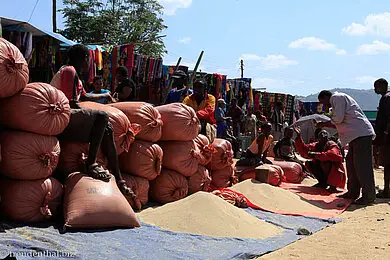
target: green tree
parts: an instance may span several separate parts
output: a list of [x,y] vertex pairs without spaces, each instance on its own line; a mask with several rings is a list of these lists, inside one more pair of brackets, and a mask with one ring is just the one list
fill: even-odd
[[161,56],[166,52],[164,43],[160,34],[167,28],[164,24],[162,17],[162,13],[163,9],[157,0],[108,0],[104,1],[100,0],[63,0],[65,8],[61,10],[65,19],[65,28],[62,32],[65,36],[72,40],[83,43],[112,44],[139,43],[135,47],[137,52],[141,54],[153,56]]

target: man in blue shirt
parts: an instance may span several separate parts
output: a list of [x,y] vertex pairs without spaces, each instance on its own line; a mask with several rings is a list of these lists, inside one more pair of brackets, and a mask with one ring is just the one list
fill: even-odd
[[[101,94],[110,93],[110,91],[106,89],[103,89],[104,85],[103,80],[103,78],[99,75],[94,78],[93,85],[94,90],[91,92],[89,93],[94,94]],[[103,99],[97,100],[95,102],[103,104],[107,104],[108,102],[107,98],[101,98]]]
[[166,103],[168,104],[173,103],[181,103],[185,97],[193,93],[194,92],[190,89],[186,90],[187,79],[188,77],[186,73],[183,71],[179,70],[174,73],[172,77],[173,79],[172,89],[168,94]]

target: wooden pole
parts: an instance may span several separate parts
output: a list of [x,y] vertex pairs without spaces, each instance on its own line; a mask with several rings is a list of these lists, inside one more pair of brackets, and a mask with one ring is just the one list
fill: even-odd
[[196,74],[199,66],[204,54],[204,51],[202,51],[198,59],[192,74],[190,84],[188,84],[187,89],[191,86],[190,85],[192,86],[194,82],[194,81],[196,78]]
[[244,62],[245,61],[241,60],[241,78],[244,78]]
[[56,17],[57,9],[56,0],[53,0],[52,3],[52,18],[53,28],[53,32],[56,33],[57,31],[57,24]]
[[[170,91],[172,88],[173,81],[173,77],[170,77],[168,87],[168,89],[164,96],[163,103],[164,105],[166,102],[166,100]],[[174,74],[177,72],[177,71],[180,65],[182,58],[183,57],[179,57],[179,58],[175,67],[173,75]]]

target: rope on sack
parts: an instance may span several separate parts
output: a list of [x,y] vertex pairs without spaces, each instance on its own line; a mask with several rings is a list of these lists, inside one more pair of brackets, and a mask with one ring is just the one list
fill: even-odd
[[53,216],[49,207],[49,202],[53,199],[52,194],[52,183],[50,179],[46,179],[44,183],[44,187],[47,192],[40,208],[40,212],[45,218],[49,218]]

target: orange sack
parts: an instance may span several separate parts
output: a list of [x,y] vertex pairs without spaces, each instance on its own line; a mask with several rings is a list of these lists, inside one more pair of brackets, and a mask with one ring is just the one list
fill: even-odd
[[[89,143],[84,143],[65,141],[61,141],[60,145],[61,147],[61,152],[59,160],[58,169],[60,169],[62,173],[68,174],[84,170],[83,169],[83,165],[86,160],[88,156],[89,148]],[[108,162],[101,149],[99,149],[97,159],[97,163],[103,167],[107,168]]]
[[273,165],[275,165],[279,166],[283,169],[284,175],[286,182],[300,184],[303,180],[305,177],[302,167],[300,164],[294,162],[280,161],[276,160],[272,160]]
[[211,178],[212,180],[211,185],[214,189],[217,188],[226,188],[231,186],[236,183],[236,181],[234,175],[234,167],[232,166],[228,166],[222,169],[218,170],[216,170],[211,172]]
[[135,124],[131,124],[130,122],[124,113],[118,109],[110,106],[101,104],[94,102],[81,102],[80,104],[84,109],[99,110],[108,113],[109,117],[109,121],[113,127],[114,137],[116,148],[118,155],[129,150],[131,144],[134,142],[136,134],[139,132],[139,125]]
[[188,194],[188,184],[186,178],[180,174],[174,171],[166,169],[163,169],[160,175],[154,180],[150,184],[150,195],[152,200],[156,202],[163,203],[168,203],[176,201],[185,198]]
[[13,129],[25,131],[43,135],[58,135],[64,131],[68,124],[70,119],[70,109],[69,102],[63,92],[48,84],[42,83],[29,83],[24,90],[9,98],[0,100],[0,124]]
[[212,153],[212,159],[208,167],[210,167],[208,169],[212,171],[223,169],[232,165],[233,165],[233,155],[232,146],[230,142],[226,140],[216,138],[212,144],[215,149],[217,150],[216,153]]
[[136,199],[128,199],[128,201],[133,209],[136,210],[140,210],[143,206],[147,204],[148,202],[149,186],[150,188],[149,182],[147,179],[135,176],[133,176],[126,174],[122,174],[123,178],[126,182],[129,188],[131,188],[136,195]]
[[155,142],[159,141],[162,135],[162,128],[163,122],[160,114],[157,110],[153,105],[143,102],[120,102],[109,105],[112,106],[122,111],[128,118],[131,122],[139,124],[141,126],[141,130],[136,137],[137,139],[151,142]]
[[198,170],[195,174],[188,179],[189,193],[190,194],[192,194],[201,191],[208,191],[210,186],[211,180],[211,178],[208,171],[205,167],[199,165]]
[[[280,186],[281,183],[285,181],[284,173],[283,169],[279,166],[275,165],[264,165],[267,166],[269,170],[268,173],[268,181],[267,183],[274,186]],[[252,168],[244,173],[239,177],[240,181],[244,181],[248,179],[256,179],[256,176],[255,169]]]
[[148,142],[142,141],[135,141],[131,146],[129,152],[122,153],[119,158],[120,166],[121,171],[136,176],[142,177],[151,180],[155,179],[159,175],[161,171],[163,156],[163,150],[159,145]]
[[163,123],[161,141],[191,141],[195,139],[198,135],[200,122],[196,115],[195,111],[190,107],[186,105],[179,103],[170,104],[157,107],[155,108],[160,112]]
[[200,159],[199,164],[203,166],[207,166],[211,161],[213,154],[217,152],[217,151],[209,141],[209,139],[205,136],[201,134],[199,134],[194,140],[197,146],[200,151]]
[[194,141],[173,141],[169,142],[160,142],[159,144],[163,151],[163,160],[162,164],[164,168],[174,170],[186,177],[190,177],[197,172],[200,159],[200,154]]
[[114,176],[112,176],[109,182],[97,180],[80,173],[73,173],[68,178],[65,185],[64,207],[65,227],[74,228],[104,228],[125,227],[130,228],[141,226],[133,210],[130,205],[122,194],[117,186]]
[[29,79],[29,72],[28,65],[24,57],[17,47],[3,38],[0,37],[0,98],[6,98],[14,95],[24,88],[27,84]]
[[0,212],[6,217],[11,220],[26,223],[30,223],[44,221],[50,218],[58,213],[62,204],[63,187],[55,178],[50,178],[31,181],[6,180],[0,180],[0,194],[1,198],[0,205]]
[[46,136],[19,131],[6,131],[1,133],[0,138],[2,145],[2,156],[3,160],[0,164],[0,170],[3,174],[3,175],[16,180],[37,180],[46,178],[51,176],[57,165],[60,154],[60,146],[56,137],[52,136]]

